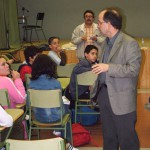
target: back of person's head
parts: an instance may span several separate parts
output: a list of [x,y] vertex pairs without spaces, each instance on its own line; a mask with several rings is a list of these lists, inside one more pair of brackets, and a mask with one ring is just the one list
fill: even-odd
[[24,51],[24,54],[26,62],[29,63],[30,59],[29,61],[30,56],[32,58],[38,54],[42,52],[41,51],[38,47],[34,46],[27,46]]
[[105,9],[107,11],[104,13],[103,20],[106,22],[110,22],[113,27],[120,30],[122,27],[122,16],[119,10],[120,9],[114,8],[109,8]]
[[48,44],[51,45],[53,40],[56,39],[60,40],[60,38],[55,36],[51,37],[48,39]]
[[93,11],[91,10],[87,10],[84,12],[84,16],[83,16],[85,19],[85,15],[88,13],[92,14],[93,18],[95,18],[95,15]]
[[48,55],[44,54],[40,54],[42,55],[38,55],[35,59],[32,65],[32,76],[31,80],[35,80],[39,78],[40,75],[44,75],[44,74],[51,78],[52,77],[56,77],[56,66],[55,64]]
[[95,49],[98,53],[98,48],[96,46],[92,45],[87,45],[84,51],[84,53],[85,53],[89,54],[92,49]]

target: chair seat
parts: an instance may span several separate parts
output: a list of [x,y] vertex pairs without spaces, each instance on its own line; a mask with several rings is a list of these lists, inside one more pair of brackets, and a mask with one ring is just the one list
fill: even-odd
[[64,126],[66,123],[66,121],[67,123],[70,118],[70,114],[65,114],[63,118],[62,124],[61,121],[58,121],[50,123],[42,123],[36,120],[35,120],[31,123],[34,123],[32,124],[38,126],[39,127],[43,127],[41,126],[47,127],[58,126],[56,125],[60,126],[58,125]]

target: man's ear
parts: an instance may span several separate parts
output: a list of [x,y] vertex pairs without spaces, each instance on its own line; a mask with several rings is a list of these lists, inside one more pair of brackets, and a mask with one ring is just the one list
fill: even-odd
[[84,53],[85,58],[86,58],[88,54],[86,53]]
[[50,44],[49,46],[50,50],[52,48]]

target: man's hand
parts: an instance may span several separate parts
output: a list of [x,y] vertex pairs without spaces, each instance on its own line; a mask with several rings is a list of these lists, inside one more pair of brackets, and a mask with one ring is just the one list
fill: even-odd
[[97,41],[97,36],[94,36],[90,38],[92,39],[90,40]]
[[83,41],[87,41],[87,37],[85,36],[83,36],[82,39]]
[[109,68],[109,65],[108,64],[100,63],[101,64],[96,64],[92,66],[92,72],[96,73],[94,74],[99,74],[103,72],[107,72]]

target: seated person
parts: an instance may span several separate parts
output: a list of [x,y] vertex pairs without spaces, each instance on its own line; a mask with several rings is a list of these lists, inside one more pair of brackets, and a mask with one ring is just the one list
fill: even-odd
[[48,41],[49,46],[50,50],[50,53],[49,51],[48,55],[57,65],[64,66],[66,63],[66,54],[65,53],[60,46],[60,39],[57,37],[50,37]]
[[[41,54],[36,57],[32,65],[32,71],[31,76],[32,74],[31,80],[29,86],[30,89],[43,90],[51,90],[58,89],[62,90],[60,83],[56,78],[55,80],[56,74],[55,72],[56,68],[56,64],[52,61],[50,57],[44,54]],[[54,122],[60,120],[60,112],[61,112],[59,107],[55,108],[45,108],[47,109],[39,108],[35,108],[33,109],[35,116],[35,117],[39,122],[48,123]],[[67,149],[69,150],[73,150],[73,148],[70,144],[66,147],[71,147]],[[64,109],[67,107],[64,107],[63,112],[63,114],[67,112],[68,111]],[[55,131],[53,133],[57,134],[59,133]],[[74,147],[74,150],[78,150],[79,149],[75,149]]]
[[13,125],[13,120],[11,116],[3,109],[1,105],[0,106],[0,126],[7,127],[9,127]]
[[[10,101],[10,106],[11,108],[15,108],[17,103],[24,103],[24,102],[26,98],[26,94],[22,81],[20,77],[20,74],[16,71],[11,71],[8,64],[7,63],[5,59],[0,57],[0,89],[5,89],[9,92],[8,93]],[[11,73],[12,78],[9,78],[8,75],[10,75]]]
[[[32,65],[31,82],[30,80],[29,88],[33,89],[44,90],[49,90],[58,89],[62,90],[61,87],[60,82],[56,79],[55,78],[55,70],[56,66],[54,62],[48,56],[44,54],[40,54],[42,55],[38,55]],[[60,114],[60,108],[54,108],[45,110],[37,108],[35,108],[36,112],[36,116],[35,116],[38,121],[48,123],[48,122],[52,122],[56,121],[60,119],[57,114]],[[65,113],[65,109],[63,112]],[[48,116],[50,115],[51,117]],[[55,115],[52,115],[53,114]]]
[[25,62],[21,65],[20,66],[18,70],[18,71],[20,74],[20,76],[23,82],[23,83],[25,87],[25,74],[31,74],[32,70],[31,65],[32,67],[32,62],[33,64],[34,60],[39,53],[40,53],[40,49],[34,46],[29,46],[25,48],[24,53],[25,58]]
[[[74,108],[74,104],[76,99],[76,75],[79,74],[83,73],[84,72],[90,71],[92,70],[91,68],[92,64],[96,63],[97,62],[98,48],[96,46],[92,45],[87,45],[84,51],[84,53],[85,59],[83,59],[80,61],[79,62],[74,68],[71,75],[70,82],[69,84],[67,94],[69,91],[69,95],[72,97],[69,97],[66,95],[67,98],[71,100],[70,107],[71,109]],[[80,85],[78,86],[79,90],[78,89],[79,93],[78,92],[79,97],[85,98],[83,97],[87,98],[88,95],[89,98],[89,87],[85,86],[80,86]],[[86,94],[87,92],[87,95]]]

